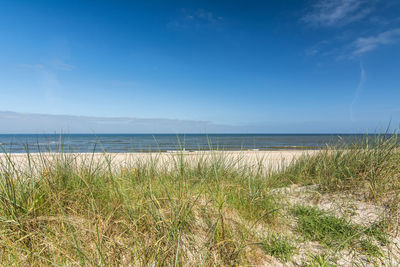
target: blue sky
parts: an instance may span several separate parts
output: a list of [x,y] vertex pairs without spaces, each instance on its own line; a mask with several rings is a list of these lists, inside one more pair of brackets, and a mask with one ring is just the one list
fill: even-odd
[[400,120],[400,2],[396,0],[379,1],[375,0],[253,1],[4,1],[0,2],[0,111],[12,111],[24,113],[58,114],[109,117],[160,118],[211,122],[220,125],[234,125],[260,132],[307,132],[308,126],[311,132],[362,132],[384,127],[391,121],[393,128],[397,128]]

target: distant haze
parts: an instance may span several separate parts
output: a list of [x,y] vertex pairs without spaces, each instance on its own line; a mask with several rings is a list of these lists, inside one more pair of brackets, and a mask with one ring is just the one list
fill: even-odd
[[[48,133],[138,133],[367,133],[380,132],[385,131],[388,124],[375,125],[373,129],[370,122],[348,123],[346,132],[340,131],[343,128],[344,122],[304,122],[300,123],[296,122],[264,122],[256,124],[245,124],[239,125],[217,124],[212,122],[189,120],[183,120],[159,118],[150,119],[146,118],[122,117],[99,117],[43,114],[22,113],[6,111],[0,111],[0,134],[15,133],[33,133],[37,134]],[[394,130],[397,126],[392,122],[390,130]]]
[[113,118],[63,115],[36,114],[9,112],[0,112],[0,133],[52,133],[56,132],[77,133],[181,133],[199,133],[225,131],[229,131],[230,127],[218,125],[203,121],[178,120],[170,119],[149,119],[121,117]]

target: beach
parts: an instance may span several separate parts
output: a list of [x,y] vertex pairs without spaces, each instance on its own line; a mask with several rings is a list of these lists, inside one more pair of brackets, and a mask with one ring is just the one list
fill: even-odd
[[10,159],[19,167],[28,167],[29,162],[36,167],[45,164],[49,164],[53,161],[59,160],[66,157],[78,164],[85,164],[94,163],[99,164],[106,163],[110,163],[114,170],[123,167],[131,166],[137,163],[144,163],[155,162],[158,167],[172,167],[176,162],[182,158],[187,164],[192,165],[196,164],[201,160],[211,161],[216,159],[221,158],[237,167],[260,167],[264,170],[274,170],[285,167],[296,159],[302,156],[315,154],[319,150],[287,150],[265,151],[250,151],[199,151],[187,152],[183,151],[139,153],[46,153],[18,153],[0,154],[0,162],[6,162]]
[[[9,251],[0,257],[3,263],[18,259],[17,265],[42,265],[51,260],[61,265],[78,265],[82,262],[95,264],[137,266],[164,265],[197,266],[200,261],[207,265],[229,266],[236,265],[269,266],[327,266],[331,264],[342,266],[367,265],[396,265],[400,263],[399,210],[400,185],[399,181],[400,163],[398,139],[394,136],[388,139],[377,139],[374,147],[368,144],[350,147],[346,149],[276,150],[263,151],[258,149],[197,151],[180,150],[164,152],[110,153],[35,153],[0,153],[0,226],[4,234],[0,240],[0,248]],[[34,254],[31,258],[27,257],[31,250]]]

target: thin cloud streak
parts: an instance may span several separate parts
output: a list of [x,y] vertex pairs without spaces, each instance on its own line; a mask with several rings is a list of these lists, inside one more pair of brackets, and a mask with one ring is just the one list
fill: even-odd
[[351,121],[355,121],[354,116],[354,106],[355,104],[358,100],[362,92],[364,83],[365,83],[366,77],[366,75],[364,67],[361,61],[360,62],[360,79],[357,88],[356,88],[354,97],[350,105],[350,119]]
[[361,37],[357,39],[354,43],[355,50],[353,52],[354,55],[360,55],[367,52],[371,51],[379,47],[380,46],[395,43],[399,41],[400,39],[400,28],[395,28],[397,29],[388,30],[379,34],[375,36],[365,37]]
[[178,29],[202,28],[207,27],[214,27],[218,25],[223,22],[223,18],[220,16],[218,16],[211,12],[204,9],[199,9],[192,11],[182,8],[180,11],[180,15],[177,19],[172,21],[168,23],[168,27]]
[[360,0],[320,0],[313,6],[311,11],[302,18],[303,21],[316,26],[340,26],[361,20],[373,11],[373,7],[365,7],[364,3],[367,2]]
[[[334,27],[343,29],[338,34],[317,43],[305,51],[306,56],[314,56],[318,55],[327,56],[335,56],[337,60],[348,59],[354,59],[366,53],[379,48],[385,45],[394,44],[400,41],[400,30],[397,19],[392,16],[385,18],[381,17],[382,10],[386,10],[390,7],[381,2],[378,6],[378,0],[373,0],[369,1],[363,0],[318,0],[302,18],[302,21],[314,26],[325,27]],[[368,30],[356,30],[350,27],[340,27],[355,21],[361,22],[365,25],[368,25]]]
[[58,59],[51,61],[51,66],[55,68],[56,69],[66,71],[71,71],[75,69],[75,66],[67,63],[62,60]]
[[16,64],[17,68],[25,70],[29,70],[38,71],[45,69],[44,65],[40,64]]
[[388,45],[392,45],[396,44],[400,42],[400,28],[393,28],[370,36],[364,37],[359,36],[345,41],[336,40],[334,39],[321,41],[307,49],[306,48],[305,55],[308,56],[336,56],[336,59],[352,59],[357,58],[366,53],[378,49],[383,46]]

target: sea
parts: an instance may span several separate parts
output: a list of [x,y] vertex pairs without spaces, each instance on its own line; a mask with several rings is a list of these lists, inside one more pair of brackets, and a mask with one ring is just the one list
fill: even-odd
[[303,149],[319,149],[328,146],[351,144],[360,142],[366,138],[373,138],[373,135],[357,134],[61,134],[0,134],[0,153],[53,152],[75,153],[92,152],[154,152],[177,151],[226,150],[280,150]]

